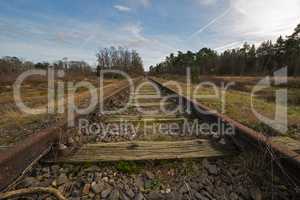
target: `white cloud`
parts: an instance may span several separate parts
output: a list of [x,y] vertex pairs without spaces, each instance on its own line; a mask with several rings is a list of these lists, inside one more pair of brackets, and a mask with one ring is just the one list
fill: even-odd
[[128,23],[121,27],[120,33],[121,31],[123,36],[122,38],[119,42],[121,45],[130,49],[135,49],[139,52],[143,59],[146,70],[150,65],[154,65],[158,63],[163,60],[165,56],[172,52],[175,52],[177,49],[168,44],[167,45],[167,41],[172,40],[170,36],[156,36],[148,37],[143,34],[143,28],[141,24],[132,23]]
[[[226,0],[230,3],[230,7],[222,7],[219,14],[209,14],[206,24],[195,33],[192,40],[187,40],[177,32],[168,33],[168,29],[159,30],[157,34],[152,33],[150,34],[144,33],[142,24],[131,22],[126,19],[126,23],[114,22],[110,25],[104,21],[98,20],[93,22],[79,21],[67,18],[62,21],[60,17],[50,16],[46,17],[42,14],[35,14],[36,21],[24,18],[14,17],[10,18],[0,15],[0,40],[1,46],[0,51],[0,55],[14,55],[24,57],[30,59],[40,59],[44,60],[53,59],[59,59],[65,56],[71,59],[82,59],[90,62],[96,62],[95,53],[98,48],[107,47],[113,45],[136,49],[141,55],[144,61],[146,67],[159,62],[167,55],[172,52],[180,51],[192,50],[196,51],[205,46],[214,48],[219,51],[240,46],[245,41],[253,43],[268,39],[274,39],[280,35],[289,35],[300,21],[300,0],[294,0],[263,0]],[[124,0],[122,5],[115,5],[114,8],[124,12],[151,6],[152,1],[148,0]],[[197,2],[208,5],[212,5],[219,0],[197,0]],[[188,21],[186,26],[190,25]]]
[[1,49],[0,47],[0,56],[10,55],[22,57],[28,60],[39,61],[54,61],[66,57],[77,60],[84,60],[93,65],[96,61],[95,53],[98,48],[113,46],[123,46],[132,49],[136,49],[140,54],[143,59],[146,70],[149,65],[153,65],[161,61],[168,53],[177,51],[165,42],[171,40],[169,36],[162,37],[148,36],[143,33],[143,26],[139,23],[128,23],[117,25],[119,26],[105,24],[100,21],[89,23],[66,18],[64,21],[54,18],[50,19],[51,23],[41,22],[36,22],[23,18],[5,18],[0,16],[0,30],[2,33],[0,36]]
[[128,23],[126,24],[122,27],[122,31],[123,30],[129,33],[134,37],[141,39],[145,39],[144,38],[142,35],[142,31],[143,29],[141,25],[139,24],[132,23]]
[[[268,40],[276,40],[280,35],[285,36],[292,34],[293,30],[300,22],[300,0],[284,0],[286,1],[278,0],[229,0],[229,11],[227,14],[224,7],[219,16],[211,21],[206,25],[202,27],[190,37],[194,40],[199,39],[204,36],[209,37],[208,41],[206,38],[207,46],[211,47],[215,46],[217,51],[227,50],[225,49],[239,47],[243,42],[247,42],[251,44],[259,44],[263,41]],[[225,15],[221,14],[225,11]],[[209,36],[207,34],[209,31]]]
[[291,34],[291,32],[296,26],[299,22],[300,16],[300,0],[284,0],[286,1],[278,0],[231,0],[232,7],[234,8],[234,12],[232,16],[233,31],[242,35],[249,38],[257,37],[258,38],[273,39],[281,34],[286,35]]
[[114,8],[118,10],[119,11],[123,12],[127,12],[131,11],[131,8],[128,7],[123,5],[114,5]]

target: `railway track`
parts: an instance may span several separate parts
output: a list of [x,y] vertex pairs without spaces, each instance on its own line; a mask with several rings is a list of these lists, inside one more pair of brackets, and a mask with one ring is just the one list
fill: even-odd
[[[12,148],[0,152],[0,189],[4,191],[26,187],[49,186],[56,188],[69,199],[258,199],[274,197],[281,199],[297,198],[297,185],[299,185],[299,167],[300,159],[296,143],[291,149],[281,145],[223,115],[217,114],[204,115],[199,110],[208,110],[204,106],[190,99],[179,95],[170,88],[164,86],[159,80],[152,78],[148,80],[135,80],[138,90],[131,94],[128,90],[129,86],[123,83],[107,89],[103,104],[108,107],[116,110],[125,104],[129,96],[133,96],[133,101],[122,113],[105,115],[95,112],[87,116],[76,116],[77,120],[85,119],[85,124],[74,128],[68,129],[65,122],[34,135]],[[187,134],[186,124],[193,124],[195,120],[199,124],[220,122],[234,127],[238,134],[228,136],[212,134],[205,132],[198,133],[193,130]],[[168,94],[172,94],[173,98],[166,100],[163,104],[159,102]],[[121,125],[127,125],[125,129],[121,128],[111,130],[110,126]],[[162,112],[161,107],[170,111],[175,109],[175,112]],[[189,104],[192,112],[185,112]],[[272,177],[266,170],[274,170]],[[268,180],[274,180],[274,176],[278,180],[269,184]],[[172,127],[170,132],[170,125],[178,124],[176,128]],[[45,196],[33,196],[33,198],[45,198]],[[97,124],[101,124],[101,129],[97,130]],[[180,100],[184,106],[178,106]],[[61,145],[65,148],[55,148]],[[264,177],[258,181],[257,177]],[[278,166],[273,169],[273,164]]]

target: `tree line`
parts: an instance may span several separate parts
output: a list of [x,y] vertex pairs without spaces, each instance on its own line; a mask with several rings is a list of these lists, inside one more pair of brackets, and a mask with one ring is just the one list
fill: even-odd
[[132,75],[142,75],[144,72],[143,64],[142,60],[137,51],[133,50],[129,50],[125,48],[121,47],[116,48],[114,47],[110,47],[99,50],[96,55],[98,63],[97,69],[91,67],[89,64],[84,61],[76,61],[68,60],[68,58],[64,58],[53,63],[47,62],[38,62],[36,63],[12,56],[7,56],[0,58],[0,75],[1,77],[13,75],[14,76],[19,74],[27,70],[32,69],[45,69],[52,68],[58,70],[63,70],[68,73],[73,74],[87,75],[94,74],[94,75],[99,74],[101,70],[106,69],[111,69],[120,70],[128,73]]
[[253,45],[246,43],[240,48],[227,50],[219,54],[215,51],[209,48],[203,48],[197,52],[188,51],[184,53],[180,51],[176,55],[173,53],[166,57],[164,61],[154,66],[150,66],[150,74],[154,75],[163,74],[173,74],[180,75],[186,73],[186,68],[190,67],[194,76],[203,75],[270,75],[275,71],[283,67],[288,67],[288,76],[300,76],[300,23],[295,29],[293,34],[284,38],[280,36],[275,43],[269,40],[261,43],[257,48]]
[[132,50],[128,50],[127,48],[119,47],[118,48],[114,47],[109,47],[111,48],[104,48],[99,50],[96,55],[98,61],[97,72],[99,76],[101,70],[107,69],[120,70],[132,75],[140,75],[144,73],[143,63],[141,58],[137,52],[138,51]]
[[34,62],[24,60],[17,57],[6,56],[1,58],[0,59],[0,75],[3,75],[18,74],[30,69],[45,69],[52,68],[58,70],[63,70],[66,72],[72,73],[89,74],[94,73],[94,71],[90,65],[84,61],[68,61],[67,58],[63,58],[63,59],[52,63],[46,62],[42,62],[32,63]]

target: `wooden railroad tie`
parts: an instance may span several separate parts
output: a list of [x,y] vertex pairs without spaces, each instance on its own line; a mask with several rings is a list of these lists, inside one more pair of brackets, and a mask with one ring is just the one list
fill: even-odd
[[126,160],[124,161],[145,160],[151,160],[174,159],[196,158],[213,157],[220,157],[233,155],[236,152],[232,150],[226,149],[217,144],[213,144],[210,140],[202,139],[198,139],[194,140],[174,141],[138,141],[128,142],[108,143],[104,143],[88,144],[81,147],[78,151],[71,155],[63,157],[58,158],[55,162],[60,163],[85,163],[117,161]]

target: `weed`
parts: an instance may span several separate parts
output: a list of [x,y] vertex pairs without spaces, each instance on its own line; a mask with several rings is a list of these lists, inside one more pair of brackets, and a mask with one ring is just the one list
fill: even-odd
[[145,182],[145,189],[148,190],[157,190],[161,187],[161,183],[159,179],[153,179]]
[[279,134],[273,129],[267,125],[261,122],[257,122],[259,123],[255,123],[249,126],[252,126],[250,127],[257,131],[268,135],[269,136],[275,136]]
[[141,171],[141,166],[137,166],[139,165],[135,162],[129,161],[121,161],[116,164],[116,169],[121,172],[131,174],[135,173],[139,173],[140,169]]

